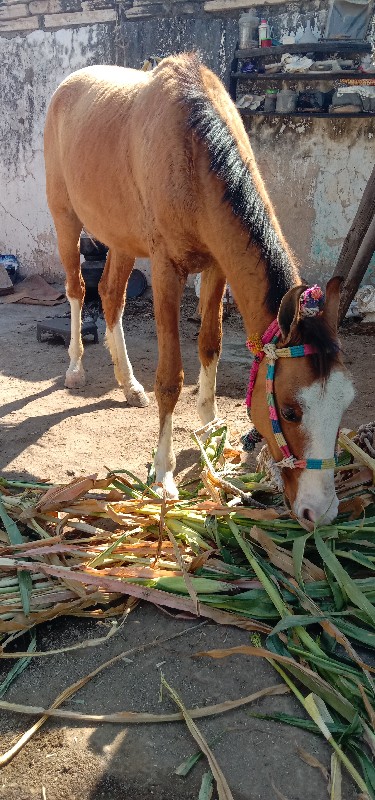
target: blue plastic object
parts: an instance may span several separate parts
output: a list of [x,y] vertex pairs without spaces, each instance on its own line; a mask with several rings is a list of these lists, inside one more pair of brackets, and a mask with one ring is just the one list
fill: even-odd
[[17,257],[13,255],[9,254],[0,254],[0,263],[6,270],[10,276],[15,276],[19,269],[19,263]]

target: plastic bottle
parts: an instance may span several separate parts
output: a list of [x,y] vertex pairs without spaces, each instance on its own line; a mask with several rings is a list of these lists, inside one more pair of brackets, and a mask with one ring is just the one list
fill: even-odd
[[239,19],[239,45],[240,49],[248,47],[251,43],[256,42],[256,32],[258,28],[259,24],[259,18],[255,16],[254,12],[250,11],[242,14]]
[[263,39],[268,39],[269,37],[269,28],[267,20],[263,19],[262,19],[258,29],[259,39],[259,46],[261,46],[261,43]]

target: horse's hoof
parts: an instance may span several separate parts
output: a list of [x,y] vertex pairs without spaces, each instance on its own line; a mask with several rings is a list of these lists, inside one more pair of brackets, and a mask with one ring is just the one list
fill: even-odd
[[84,388],[85,384],[85,373],[82,367],[78,370],[67,370],[65,380],[65,387],[71,389],[80,389]]
[[137,407],[141,407],[143,408],[149,406],[149,400],[141,385],[139,389],[133,389],[126,392],[126,399],[128,403],[132,406]]
[[157,494],[162,498],[165,492],[166,499],[173,500],[178,500],[179,494],[177,487],[173,478],[172,474],[167,473],[162,480],[156,482],[160,484],[153,487]]

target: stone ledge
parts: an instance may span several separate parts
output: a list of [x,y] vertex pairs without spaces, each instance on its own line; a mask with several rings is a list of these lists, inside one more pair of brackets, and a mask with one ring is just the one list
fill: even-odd
[[29,7],[31,13],[44,15],[47,14],[51,14],[63,12],[67,13],[68,12],[81,11],[81,5],[80,0],[31,0]]
[[37,17],[30,16],[28,17],[5,21],[4,22],[0,21],[0,35],[3,33],[17,33],[28,32],[33,31],[39,28],[38,19]]
[[71,13],[51,14],[44,17],[44,27],[46,30],[53,29],[99,23],[112,22],[116,20],[116,11],[113,9],[105,9],[101,10],[88,10],[81,12]]
[[0,7],[0,20],[10,20],[15,19],[20,17],[23,18],[30,16],[28,6],[26,3],[20,3],[15,5],[11,4],[4,7]]
[[249,8],[279,5],[285,4],[286,0],[213,0],[208,0],[204,4],[204,10],[207,12],[216,12],[236,10]]

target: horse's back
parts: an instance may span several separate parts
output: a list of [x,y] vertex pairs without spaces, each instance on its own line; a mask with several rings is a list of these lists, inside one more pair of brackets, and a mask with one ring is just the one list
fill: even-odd
[[64,80],[53,96],[47,116],[45,132],[45,152],[48,202],[55,220],[63,197],[87,229],[100,240],[131,255],[148,255],[148,242],[155,239],[155,232],[166,241],[172,258],[178,261],[187,249],[199,249],[198,233],[206,189],[205,173],[210,170],[207,155],[203,153],[203,171],[196,161],[199,152],[204,151],[197,140],[193,144],[193,131],[189,121],[191,103],[198,103],[203,95],[223,111],[231,102],[221,82],[194,57],[185,54],[164,59],[156,69],[148,73],[114,66],[94,66],[77,71]]

